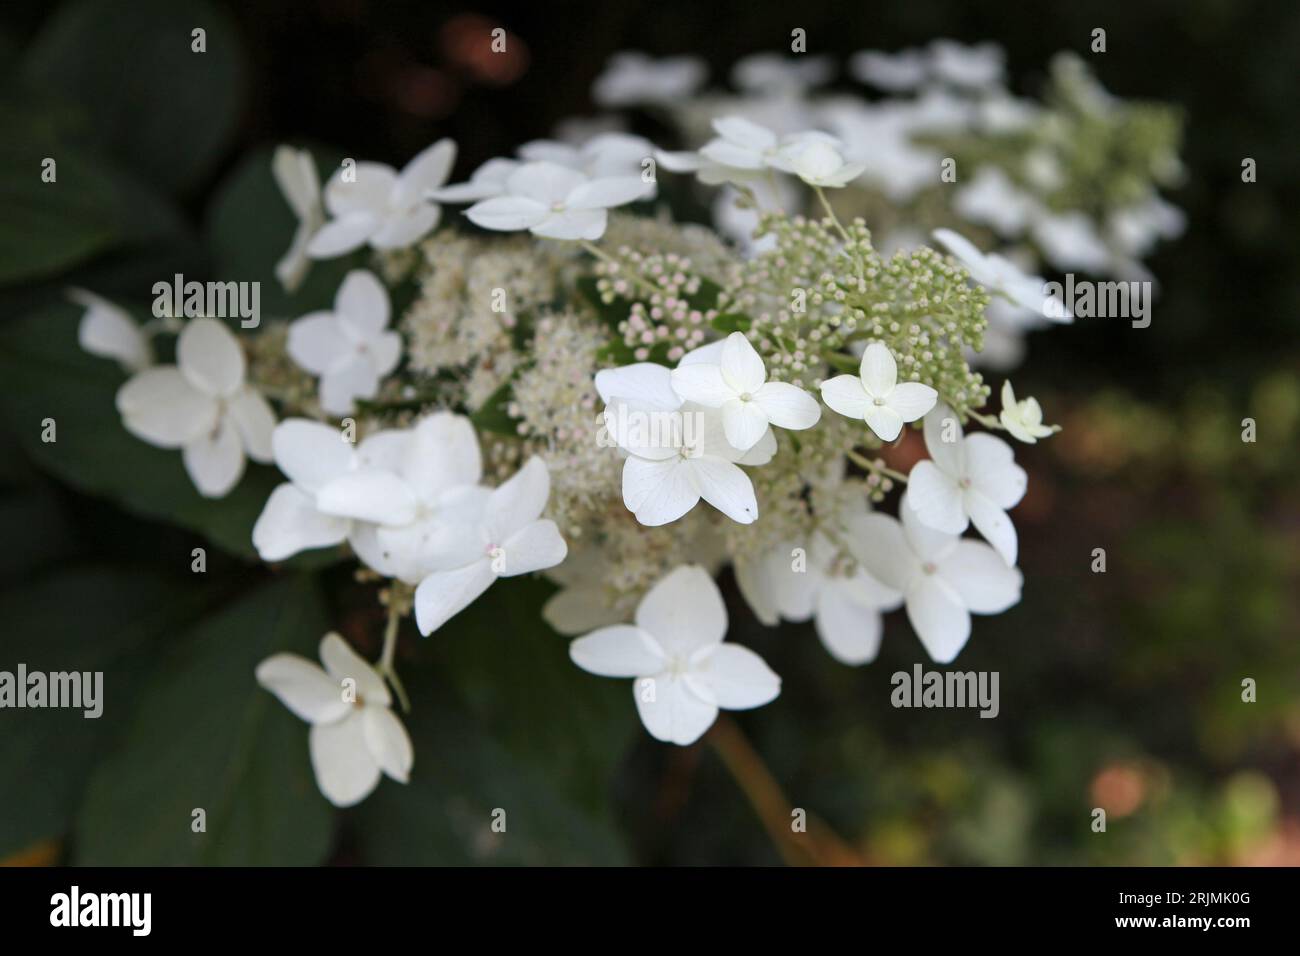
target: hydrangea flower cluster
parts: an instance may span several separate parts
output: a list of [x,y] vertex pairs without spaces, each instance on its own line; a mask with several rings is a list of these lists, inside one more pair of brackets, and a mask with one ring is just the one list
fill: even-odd
[[[370,263],[343,278],[331,307],[238,335],[216,318],[169,318],[144,330],[116,306],[83,292],[82,344],[131,372],[117,399],[125,427],[145,442],[179,450],[200,495],[222,497],[238,482],[249,457],[283,473],[253,529],[253,545],[268,564],[314,549],[347,549],[382,586],[390,621],[379,661],[366,663],[334,632],[321,641],[322,667],[283,655],[263,661],[256,678],[311,726],[311,755],[322,793],[339,806],[359,802],[386,776],[404,782],[412,771],[412,748],[393,704],[407,705],[393,662],[403,616],[429,637],[502,578],[543,572],[559,586],[543,616],[570,637],[572,662],[594,675],[631,679],[637,714],[654,738],[686,746],[705,734],[720,710],[759,707],[778,697],[781,681],[754,652],[725,641],[728,619],[714,575],[727,565],[760,622],[809,621],[834,660],[857,667],[876,658],[884,614],[900,608],[931,659],[952,662],[971,636],[971,614],[999,614],[1018,602],[1023,582],[1012,512],[1028,481],[1008,439],[1032,444],[1054,433],[1038,403],[1003,381],[999,409],[988,409],[993,388],[976,366],[996,317],[1047,315],[1042,281],[1013,251],[988,249],[988,235],[1042,237],[1043,215],[1123,216],[1116,203],[1150,202],[1164,137],[1125,155],[1130,188],[1072,212],[1066,198],[1085,172],[1057,168],[1061,182],[1036,194],[1008,143],[1143,125],[1074,68],[1060,67],[1064,105],[1030,106],[1001,88],[1001,51],[939,43],[927,50],[855,57],[853,75],[904,96],[874,103],[808,95],[831,71],[824,60],[752,59],[736,66],[737,95],[682,100],[704,77],[695,61],[620,56],[596,83],[597,101],[616,107],[646,106],[677,120],[686,149],[665,150],[632,133],[604,133],[582,142],[537,141],[451,181],[457,148],[440,140],[401,170],[366,161],[322,178],[310,154],[282,147],[272,169],[299,224],[276,274],[292,291],[317,261],[368,248]],[[715,227],[675,220],[659,175],[718,190]],[[930,152],[948,141],[979,170],[936,217],[919,195],[948,189]],[[919,430],[928,456],[903,473],[889,465],[891,448]],[[152,335],[177,335],[175,364],[155,365]],[[1044,240],[1031,264],[1060,262]]]

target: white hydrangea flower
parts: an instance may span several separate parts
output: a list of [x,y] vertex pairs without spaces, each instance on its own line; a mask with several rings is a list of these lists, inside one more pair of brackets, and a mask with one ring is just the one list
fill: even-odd
[[875,512],[853,519],[847,546],[871,576],[903,594],[909,621],[932,660],[945,665],[955,659],[970,637],[970,614],[997,614],[1019,602],[1023,578],[1018,568],[1009,567],[991,546],[931,528],[922,523],[905,496],[900,506],[901,520]]
[[400,174],[386,164],[371,162],[356,162],[350,180],[344,180],[350,169],[340,169],[332,175],[325,189],[325,206],[334,218],[319,229],[308,244],[308,255],[318,259],[340,256],[368,244],[377,251],[409,247],[437,226],[441,208],[427,196],[445,183],[455,160],[456,146],[450,139],[443,139],[424,150],[411,160]]
[[995,253],[982,253],[966,238],[948,229],[937,229],[932,234],[969,272],[972,280],[985,287],[993,294],[1002,296],[1018,308],[1038,316],[1064,322],[1072,321],[1072,317],[1065,304],[1047,293],[1045,280],[1039,276],[1028,275],[1008,259]]
[[316,782],[323,795],[337,807],[350,807],[362,801],[377,787],[382,774],[406,784],[413,764],[413,750],[405,727],[391,709],[391,697],[383,680],[373,667],[353,651],[338,633],[331,632],[322,638],[319,653],[324,669],[296,654],[280,653],[263,660],[256,669],[256,680],[299,717],[310,724],[309,749]]
[[386,289],[372,273],[364,270],[353,270],[347,274],[336,295],[333,311],[313,312],[292,322],[288,329],[287,352],[295,363],[320,379],[320,400],[322,409],[330,415],[343,416],[353,412],[355,398],[370,399],[377,394],[381,379],[393,371],[400,361],[402,346],[401,334],[389,329],[390,305]]
[[1000,421],[1010,434],[1025,443],[1034,444],[1040,438],[1047,437],[1059,430],[1054,426],[1044,425],[1042,421],[1042,410],[1037,400],[1031,396],[1017,403],[1011,381],[1006,380],[1001,391],[1002,407]]
[[79,288],[71,288],[67,293],[69,300],[86,309],[78,326],[78,340],[82,349],[91,354],[115,360],[128,373],[141,371],[153,364],[154,358],[152,347],[140,328],[128,312],[103,297]]
[[919,419],[935,406],[938,396],[936,389],[922,383],[897,381],[897,365],[892,353],[883,343],[873,342],[863,352],[858,375],[840,375],[823,382],[821,386],[822,399],[828,407],[844,416],[865,421],[875,434],[885,442],[897,440],[904,424]]
[[1089,216],[1082,212],[1075,211],[1039,216],[1032,226],[1032,235],[1047,261],[1058,269],[1067,271],[1077,269],[1103,275],[1111,266],[1115,257]]
[[768,432],[769,424],[800,431],[811,427],[820,419],[820,409],[815,399],[802,389],[788,383],[768,381],[763,360],[742,332],[734,332],[727,338],[716,363],[699,361],[682,364],[671,373],[671,386],[681,399],[710,408],[721,408],[725,434],[729,444],[741,451],[748,451]]
[[992,42],[968,45],[946,39],[937,39],[930,44],[929,49],[931,72],[939,79],[957,86],[975,90],[989,90],[1001,86],[1004,78],[1005,54],[1001,47]]
[[922,50],[910,48],[892,54],[881,51],[868,50],[856,53],[849,59],[849,72],[860,81],[890,92],[904,92],[916,89],[927,80],[929,73],[929,59]]
[[1016,187],[1002,170],[992,166],[979,169],[967,185],[960,187],[954,198],[954,210],[969,222],[989,226],[1005,238],[1019,236],[1041,212],[1041,208],[1031,195]]
[[177,364],[151,367],[137,373],[118,390],[115,403],[128,431],[152,445],[167,449],[181,448],[186,471],[203,497],[221,498],[237,484],[245,469],[245,456],[266,464],[272,460],[271,435],[276,423],[273,410],[261,393],[245,382],[245,356],[233,334],[219,320],[198,317],[187,323],[179,335],[176,350]]
[[592,179],[580,172],[552,162],[527,162],[507,177],[505,193],[475,203],[464,214],[480,228],[501,231],[527,230],[536,235],[550,238],[595,240],[604,234],[607,222],[607,210],[645,197],[654,184],[643,181],[640,176],[615,176]]
[[711,124],[717,135],[698,151],[701,157],[717,166],[749,172],[773,168],[773,160],[777,159],[781,144],[773,131],[740,116],[729,116],[714,119]]
[[592,96],[598,105],[609,108],[643,105],[673,104],[691,96],[707,78],[707,69],[701,58],[690,56],[676,56],[656,59],[638,51],[623,51],[612,55],[605,68],[593,83]]
[[837,138],[824,133],[810,132],[796,135],[787,139],[770,164],[777,168],[792,173],[809,185],[824,188],[841,188],[861,175],[866,169],[866,163],[847,161],[843,144]]
[[655,147],[650,141],[642,137],[622,132],[604,132],[596,135],[580,145],[550,140],[535,140],[520,147],[517,152],[521,159],[527,162],[549,162],[575,170],[593,179],[629,176],[641,177],[646,168],[645,161],[654,155]]
[[[932,460],[918,461],[909,475],[906,499],[924,525],[952,534],[961,534],[972,523],[1009,566],[1016,564],[1018,547],[1016,530],[1006,512],[1021,501],[1027,486],[1027,474],[1014,461],[1014,452],[1006,442],[990,434],[978,433],[966,436],[954,412],[941,403],[926,416],[923,427],[926,445]],[[952,441],[943,440],[946,433],[951,435]]]
[[683,746],[696,742],[716,720],[719,709],[739,710],[760,707],[778,697],[781,680],[755,652],[724,640],[728,624],[726,610],[717,586],[702,567],[691,565],[675,568],[646,594],[637,609],[634,624],[602,628],[570,643],[570,657],[580,668],[599,676],[634,678],[633,690],[638,712],[647,731],[658,740]]
[[314,160],[308,151],[281,145],[275,151],[272,161],[272,172],[281,191],[298,220],[298,225],[289,248],[276,266],[275,273],[282,286],[289,291],[297,290],[305,277],[311,262],[307,246],[325,220],[318,175]]
[[750,54],[736,62],[731,69],[731,79],[739,89],[756,94],[775,97],[796,95],[829,82],[835,74],[835,63],[831,57],[823,55],[786,57],[772,52]]

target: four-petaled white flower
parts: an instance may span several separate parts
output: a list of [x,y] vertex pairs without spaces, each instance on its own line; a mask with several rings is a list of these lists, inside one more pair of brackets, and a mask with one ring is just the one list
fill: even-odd
[[775,167],[781,145],[776,134],[771,130],[738,116],[715,118],[711,124],[718,136],[707,143],[698,151],[701,157],[719,166],[752,172]]
[[685,746],[697,741],[716,720],[719,709],[739,710],[760,707],[778,697],[781,679],[750,649],[724,641],[728,623],[726,610],[717,586],[702,567],[691,565],[678,567],[651,588],[638,606],[634,625],[618,625],[599,629],[570,643],[570,658],[581,668],[599,676],[634,678],[633,689],[637,710],[647,731],[658,740]]
[[437,202],[450,203],[472,202],[504,194],[506,187],[506,182],[511,174],[522,164],[518,161],[506,158],[495,158],[489,160],[476,169],[467,182],[447,185],[427,191],[426,195]]
[[153,364],[153,352],[149,342],[137,324],[127,311],[100,296],[82,289],[72,288],[67,293],[70,300],[86,309],[78,326],[78,342],[87,353],[115,360],[126,372],[138,372]]
[[1000,413],[1000,421],[1010,434],[1025,443],[1034,444],[1040,438],[1048,437],[1059,429],[1055,426],[1044,425],[1041,406],[1033,396],[1017,402],[1010,380],[1006,380],[1001,391],[1002,409]]
[[924,525],[952,534],[962,534],[971,522],[1010,566],[1016,563],[1018,547],[1016,530],[1006,512],[1020,501],[1027,487],[1027,477],[1023,469],[1016,465],[1011,447],[1001,439],[984,432],[965,436],[954,412],[941,403],[924,419],[924,437],[931,459],[918,462],[909,475],[906,499]]
[[939,395],[935,389],[922,383],[897,381],[897,364],[890,349],[882,343],[872,342],[864,351],[857,376],[845,374],[824,381],[821,386],[822,399],[828,407],[844,416],[865,421],[876,435],[886,442],[897,440],[904,424],[922,418],[935,404]]
[[923,524],[905,497],[899,508],[903,521],[875,512],[851,520],[847,545],[866,571],[882,583],[903,594],[908,618],[927,652],[935,662],[945,664],[953,661],[970,637],[970,613],[997,614],[1019,602],[1023,577],[1017,568],[1007,566],[994,549],[984,543],[939,531]]
[[833,77],[835,70],[834,59],[825,55],[787,57],[773,52],[763,52],[749,55],[736,62],[731,71],[731,79],[739,89],[764,96],[775,97],[796,96],[811,88],[825,84]]
[[699,57],[679,56],[656,59],[638,51],[625,51],[613,54],[602,72],[593,83],[592,96],[597,104],[604,107],[624,107],[645,104],[675,103],[686,99],[703,83],[707,75],[707,68]]
[[777,445],[769,429],[745,452],[728,443],[719,411],[683,401],[673,390],[670,370],[650,362],[598,372],[595,385],[606,405],[603,423],[617,446],[627,454],[622,477],[624,503],[642,525],[657,526],[673,522],[694,508],[701,498],[740,524],[752,523],[759,513],[752,482],[739,465],[762,465],[771,460]]
[[384,163],[363,162],[335,171],[325,189],[325,206],[334,218],[319,229],[308,244],[308,255],[318,259],[331,258],[345,254],[366,244],[377,250],[404,248],[419,240],[437,225],[441,208],[428,198],[428,193],[445,184],[455,159],[456,146],[450,139],[442,139],[412,159],[400,174]]
[[308,151],[281,145],[276,149],[272,161],[272,172],[286,201],[298,220],[298,226],[289,248],[276,266],[275,273],[281,284],[287,291],[293,291],[301,285],[310,265],[308,246],[315,233],[325,223],[319,180],[315,163]]
[[1002,296],[1017,307],[1042,317],[1065,322],[1072,321],[1072,316],[1064,304],[1047,293],[1045,280],[1041,277],[1028,275],[1008,259],[995,253],[983,254],[967,239],[949,229],[937,229],[931,235],[965,266],[972,280],[988,289],[991,293]]
[[789,383],[768,381],[763,360],[742,332],[733,332],[725,341],[716,362],[696,362],[681,365],[671,372],[671,385],[676,394],[686,401],[707,407],[721,409],[727,442],[740,451],[748,451],[768,432],[769,424],[795,430],[808,429],[820,419],[820,409],[815,399],[802,389]]
[[533,456],[515,475],[485,496],[470,496],[458,502],[437,549],[442,568],[427,575],[416,588],[414,603],[417,624],[421,633],[427,636],[485,592],[498,577],[510,577],[550,568],[564,561],[568,549],[554,522],[540,517],[550,495],[549,473],[543,460]]
[[287,352],[299,366],[320,378],[320,400],[322,409],[328,414],[342,416],[353,412],[355,398],[371,399],[378,391],[380,380],[396,367],[401,357],[402,341],[400,334],[388,329],[390,314],[389,298],[384,287],[372,273],[361,269],[349,272],[338,290],[332,312],[314,312],[292,322],[288,329]]
[[464,212],[469,219],[482,228],[501,231],[529,230],[536,235],[550,238],[595,240],[604,234],[607,222],[607,209],[642,199],[654,186],[638,176],[614,176],[592,179],[580,172],[552,162],[530,162],[522,165],[507,178],[505,193],[478,202]]
[[380,675],[348,646],[339,634],[331,632],[322,638],[319,653],[324,669],[296,654],[280,653],[263,660],[256,669],[256,680],[310,726],[309,749],[317,784],[324,796],[337,807],[348,807],[359,803],[377,787],[382,774],[406,784],[413,764],[412,745],[404,726],[391,709],[391,696]]
[[137,373],[118,390],[115,402],[128,431],[156,447],[182,449],[184,466],[200,493],[206,497],[221,498],[237,484],[245,468],[245,455],[263,464],[272,461],[271,435],[275,425],[274,413],[265,398],[245,380],[246,360],[237,340],[219,320],[198,317],[187,323],[179,335],[176,349],[177,365],[154,366]]
[[797,134],[782,146],[772,164],[777,168],[794,174],[807,184],[815,187],[834,188],[843,187],[864,173],[866,163],[848,161],[845,157],[843,144],[829,134],[815,133]]

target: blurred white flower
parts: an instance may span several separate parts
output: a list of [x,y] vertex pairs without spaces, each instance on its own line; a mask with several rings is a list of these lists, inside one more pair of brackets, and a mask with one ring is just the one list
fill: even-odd
[[952,662],[970,638],[970,614],[997,614],[1014,605],[1020,600],[1023,577],[1018,568],[1008,567],[994,549],[984,543],[965,539],[928,527],[921,522],[905,496],[900,506],[901,520],[875,512],[854,519],[851,525],[848,547],[870,575],[903,594],[909,621],[932,660],[944,664]]
[[849,59],[849,71],[857,80],[890,92],[903,92],[915,89],[922,85],[929,76],[929,61],[925,53],[919,49],[909,48],[892,54],[880,51],[869,50],[856,53]]
[[348,807],[359,803],[377,787],[382,774],[406,784],[414,761],[410,739],[400,719],[391,712],[391,696],[380,675],[333,631],[322,638],[319,653],[324,669],[296,654],[280,653],[264,659],[255,670],[257,680],[297,716],[310,724],[309,749],[317,784],[324,796],[337,807]]
[[772,163],[774,167],[792,173],[810,186],[841,188],[862,174],[867,166],[863,163],[845,160],[843,145],[836,138],[824,133],[813,132],[800,134],[787,138]]
[[785,96],[796,95],[829,82],[835,74],[835,63],[831,57],[823,55],[810,56],[805,54],[789,57],[771,52],[750,54],[736,62],[731,69],[731,80],[740,90],[765,96]]
[[298,225],[289,248],[276,266],[275,273],[281,284],[287,291],[294,291],[300,286],[310,266],[309,243],[325,220],[318,175],[314,160],[308,151],[281,145],[275,151],[272,161],[273,175],[286,201],[298,220]]
[[313,312],[296,320],[288,326],[287,353],[301,368],[318,377],[321,407],[326,413],[337,416],[349,415],[354,409],[354,398],[371,399],[377,394],[381,379],[395,369],[401,358],[402,342],[400,334],[389,329],[390,305],[386,289],[372,273],[364,270],[353,270],[347,274],[336,295],[333,312]]
[[540,519],[550,494],[549,472],[541,458],[532,457],[515,475],[486,495],[476,495],[460,500],[448,516],[449,525],[438,550],[441,568],[425,576],[416,589],[414,601],[416,621],[421,633],[427,636],[474,601],[500,577],[510,577],[546,569],[562,563],[568,549],[553,520]]
[[701,58],[690,56],[665,57],[657,59],[635,50],[612,54],[605,68],[593,83],[592,96],[596,103],[605,107],[670,104],[685,99],[695,92],[707,77],[707,69]]
[[325,189],[325,206],[334,218],[319,229],[308,244],[308,255],[318,259],[331,258],[345,254],[367,244],[378,251],[410,246],[437,226],[441,208],[427,196],[445,183],[455,161],[456,145],[450,139],[442,139],[415,156],[399,174],[389,165],[373,162],[360,162],[334,172]]
[[685,746],[697,741],[716,720],[719,709],[739,710],[760,707],[778,697],[781,680],[756,653],[738,645],[724,642],[728,621],[721,594],[709,574],[698,565],[679,566],[656,584],[642,599],[635,616],[635,624],[601,628],[570,643],[570,657],[580,668],[599,676],[634,678],[633,691],[638,713],[648,732],[658,740]]
[[1041,212],[1040,206],[1032,196],[1019,188],[998,167],[986,166],[977,171],[968,184],[960,187],[954,196],[954,210],[964,219],[972,223],[989,226],[1004,237],[1018,237]]
[[177,364],[151,367],[137,373],[118,390],[115,403],[128,431],[152,445],[163,448],[181,448],[186,471],[203,497],[221,498],[237,484],[245,469],[245,456],[262,463],[271,461],[271,435],[275,425],[275,414],[262,394],[245,382],[245,357],[233,334],[219,320],[198,317],[187,323],[179,335],[176,350]]
[[1044,425],[1042,421],[1042,409],[1037,400],[1031,396],[1017,403],[1011,382],[1006,379],[1001,392],[1001,396],[1003,407],[1000,413],[1000,420],[1009,433],[1022,442],[1033,444],[1040,438],[1048,437],[1057,431],[1057,427]]
[[932,459],[918,462],[909,475],[906,499],[924,525],[951,534],[962,534],[971,522],[1009,566],[1016,564],[1018,547],[1016,530],[1006,512],[1021,500],[1027,487],[1027,475],[1014,461],[1014,453],[1007,443],[993,435],[981,433],[965,436],[954,412],[941,403],[926,416],[923,427],[926,445]]
[[995,88],[1003,84],[1005,55],[1001,47],[992,42],[969,45],[946,39],[936,39],[929,45],[930,67],[934,75],[939,79],[960,87],[978,90]]
[[1032,226],[1032,235],[1047,261],[1056,268],[1065,271],[1077,269],[1098,274],[1105,273],[1115,257],[1087,214],[1080,211],[1038,216]]
[[727,442],[739,451],[748,451],[768,432],[769,424],[796,430],[811,428],[820,419],[820,409],[815,399],[802,389],[788,383],[767,381],[766,369],[762,359],[742,332],[734,332],[726,339],[716,362],[697,362],[681,365],[671,372],[671,387],[682,399],[710,408],[721,408]]
[[437,202],[448,203],[472,202],[504,194],[508,177],[522,164],[518,160],[503,158],[495,158],[489,160],[476,169],[467,182],[443,186],[428,190],[426,195]]
[[91,292],[77,288],[70,288],[67,293],[68,299],[86,309],[79,324],[78,331],[79,345],[88,353],[117,361],[125,372],[138,372],[150,366],[154,359],[152,347],[135,321],[126,310]]
[[620,132],[609,132],[596,135],[580,146],[552,140],[535,140],[520,147],[517,152],[524,162],[548,162],[574,169],[593,179],[629,176],[641,177],[646,168],[646,160],[652,158],[655,152],[654,144],[642,137]]
[[1112,243],[1126,256],[1139,257],[1149,253],[1157,240],[1175,238],[1182,234],[1186,225],[1186,216],[1182,211],[1153,193],[1141,202],[1112,212],[1107,220],[1107,233]]
[[919,419],[935,405],[938,395],[935,389],[922,383],[897,381],[897,364],[890,349],[882,343],[872,342],[863,352],[858,375],[841,375],[824,381],[821,386],[822,399],[828,407],[846,417],[865,421],[875,434],[884,441],[891,442],[897,439],[904,424]]
[[607,209],[633,202],[646,196],[654,184],[645,182],[638,176],[617,176],[592,179],[580,172],[551,162],[530,162],[522,165],[507,178],[505,193],[478,202],[466,211],[467,218],[482,228],[500,231],[528,230],[536,235],[550,238],[595,240],[604,234],[607,222]]
[[838,101],[820,111],[823,119],[844,145],[845,156],[864,165],[862,176],[894,202],[905,202],[934,183],[943,157],[934,149],[914,144],[911,139],[911,112],[896,105],[875,106]]
[[948,229],[937,229],[932,234],[969,272],[972,280],[985,287],[993,294],[1001,296],[1018,308],[1038,316],[1064,322],[1072,321],[1072,317],[1065,304],[1047,294],[1045,281],[1042,277],[1028,275],[1011,261],[996,253],[982,253],[966,238]]

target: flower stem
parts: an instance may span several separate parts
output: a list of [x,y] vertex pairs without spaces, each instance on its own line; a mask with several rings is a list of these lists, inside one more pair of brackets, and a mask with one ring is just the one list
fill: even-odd
[[581,247],[595,257],[610,265],[619,275],[630,279],[647,291],[650,296],[658,295],[661,290],[649,281],[625,268],[623,263],[600,248],[590,240],[578,240]]
[[375,668],[392,685],[404,713],[410,713],[410,704],[409,699],[394,667],[394,658],[401,615],[400,609],[395,605],[389,606],[381,657]]
[[905,484],[909,480],[902,473],[877,463],[850,449],[845,454],[852,462],[865,470],[887,477]]
[[845,243],[848,243],[852,241],[850,236],[837,217],[821,186],[814,185],[813,188],[824,210]]

